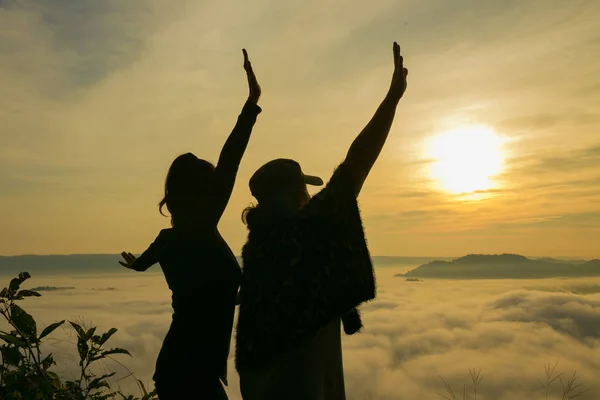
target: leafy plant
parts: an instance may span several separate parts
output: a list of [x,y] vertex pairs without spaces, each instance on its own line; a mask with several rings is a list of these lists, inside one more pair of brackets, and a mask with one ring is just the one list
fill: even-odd
[[67,321],[63,320],[49,325],[38,334],[38,328],[35,319],[16,303],[28,297],[41,297],[41,293],[21,288],[21,284],[31,277],[29,273],[23,272],[11,280],[9,286],[0,291],[0,314],[9,323],[10,331],[0,331],[0,339],[5,343],[0,345],[0,353],[2,360],[0,366],[0,399],[13,400],[29,399],[34,400],[100,400],[111,399],[119,396],[126,400],[157,400],[155,392],[147,392],[140,380],[136,380],[142,391],[142,399],[131,395],[125,395],[118,390],[112,390],[108,381],[115,373],[105,373],[98,376],[90,368],[97,362],[121,354],[132,356],[127,350],[120,348],[105,348],[104,346],[117,331],[114,327],[103,333],[96,333],[96,326],[85,330],[79,323],[68,321],[77,334],[77,349],[79,356],[79,378],[75,380],[62,380],[52,369],[56,364],[52,354],[42,354],[41,345],[44,339]]

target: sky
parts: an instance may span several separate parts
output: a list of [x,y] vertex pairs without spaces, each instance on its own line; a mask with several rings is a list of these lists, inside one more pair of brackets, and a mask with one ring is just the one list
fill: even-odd
[[[600,372],[600,279],[486,280],[465,281],[455,280],[425,280],[419,283],[393,277],[398,268],[377,268],[378,296],[374,301],[360,306],[365,330],[354,336],[342,335],[345,382],[348,400],[441,400],[437,393],[444,393],[443,378],[462,400],[463,384],[473,393],[469,370],[480,370],[481,381],[477,398],[481,400],[542,400],[547,398],[537,379],[545,381],[544,367],[550,363],[567,380],[575,372],[583,388],[590,391],[579,400],[597,400],[600,387],[597,377]],[[119,330],[107,343],[107,348],[120,347],[129,350],[133,356],[114,356],[122,365],[110,361],[100,366],[116,374],[111,384],[122,388],[125,392],[139,395],[139,390],[128,372],[134,372],[147,388],[153,388],[152,376],[156,359],[171,318],[169,291],[161,274],[150,271],[143,273],[130,271],[118,274],[67,276],[33,276],[22,287],[50,286],[74,288],[55,292],[42,291],[42,297],[23,300],[19,305],[35,317],[39,331],[51,323],[65,319],[82,323],[85,327],[97,326],[100,333],[116,326]],[[76,339],[73,329],[67,325],[56,330],[42,345],[43,352],[51,352],[57,362],[56,371],[63,379],[74,379],[78,374]],[[241,400],[238,376],[234,369],[233,341],[230,353],[227,394],[231,400]],[[550,390],[548,399],[561,399],[558,379]],[[8,283],[10,276],[1,276],[2,282]],[[2,319],[0,329],[4,329],[5,323]]]
[[600,221],[600,75],[600,30],[597,26],[600,3],[593,0],[478,0],[376,0],[367,2],[258,0],[253,2],[132,0],[128,1],[0,0],[0,200],[1,216],[0,245],[1,255],[142,252],[170,221],[157,212],[167,170],[175,156],[190,151],[214,163],[248,93],[240,49],[247,48],[263,92],[260,102],[262,109],[241,167],[234,193],[219,228],[238,255],[247,235],[240,212],[253,201],[246,183],[254,170],[273,157],[297,158],[306,172],[328,178],[386,93],[393,69],[392,42],[399,41],[409,73],[408,91],[400,102],[388,141],[359,198],[371,252],[375,255],[460,256],[469,253],[517,253],[533,256],[599,257]]

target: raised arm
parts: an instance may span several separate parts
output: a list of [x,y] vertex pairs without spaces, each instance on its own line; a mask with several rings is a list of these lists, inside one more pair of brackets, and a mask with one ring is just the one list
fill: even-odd
[[403,58],[400,53],[400,47],[395,41],[393,46],[394,62],[394,71],[391,84],[387,94],[372,118],[354,141],[351,146],[343,163],[347,175],[355,189],[356,195],[358,195],[371,169],[378,157],[386,140],[392,124],[397,106],[406,89],[407,83],[406,79],[408,71],[403,65]]
[[216,169],[216,195],[214,209],[216,222],[217,223],[226,207],[232,192],[240,163],[247,146],[254,125],[256,121],[257,115],[261,112],[261,108],[257,104],[261,94],[261,89],[258,83],[247,54],[246,49],[243,50],[244,60],[244,68],[247,74],[249,89],[249,96],[244,106],[235,126],[230,134],[221,151]]

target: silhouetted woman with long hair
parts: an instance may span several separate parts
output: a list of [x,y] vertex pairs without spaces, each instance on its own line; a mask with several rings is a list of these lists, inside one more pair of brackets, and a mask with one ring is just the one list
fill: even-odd
[[216,167],[190,153],[181,155],[173,161],[166,178],[164,198],[160,203],[160,212],[165,205],[171,216],[172,228],[163,230],[145,252],[138,259],[130,253],[121,253],[124,260],[121,265],[137,271],[144,271],[158,262],[163,270],[167,283],[172,292],[173,317],[171,325],[157,359],[154,379],[158,396],[161,400],[178,399],[227,399],[221,380],[227,386],[227,365],[237,294],[241,273],[240,268],[234,255],[218,231],[217,226],[231,196],[240,162],[247,146],[253,126],[261,109],[257,104],[261,91],[245,50],[243,50],[245,67],[249,85],[249,96],[235,125],[222,150]]
[[289,159],[277,159],[269,162],[256,171],[250,180],[250,189],[259,204],[245,211],[244,216],[249,231],[248,240],[243,249],[243,275],[240,290],[240,304],[236,340],[236,367],[240,375],[241,392],[244,400],[344,400],[345,396],[340,329],[342,323],[346,334],[358,333],[362,325],[356,306],[375,297],[375,279],[357,202],[357,197],[388,136],[398,103],[405,91],[407,74],[398,44],[394,43],[393,50],[395,67],[389,91],[373,117],[352,144],[343,163],[336,169],[326,187],[310,199],[306,185],[323,185],[322,179],[314,176],[305,175],[297,162]]

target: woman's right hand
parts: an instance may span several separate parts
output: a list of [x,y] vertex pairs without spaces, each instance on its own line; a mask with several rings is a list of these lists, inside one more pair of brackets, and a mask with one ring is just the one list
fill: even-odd
[[244,61],[243,65],[245,70],[247,74],[249,89],[249,94],[248,101],[257,104],[259,99],[261,95],[261,88],[259,84],[253,71],[251,63],[249,60],[248,55],[246,49],[243,49]]
[[407,79],[408,71],[403,65],[403,58],[400,52],[400,47],[396,41],[393,45],[394,63],[394,71],[391,84],[389,91],[389,95],[396,100],[399,100],[403,95],[406,89],[407,85]]
[[131,269],[133,269],[133,265],[136,260],[136,257],[131,253],[126,252],[122,252],[121,255],[125,261],[126,262],[119,261],[119,264],[126,268]]

